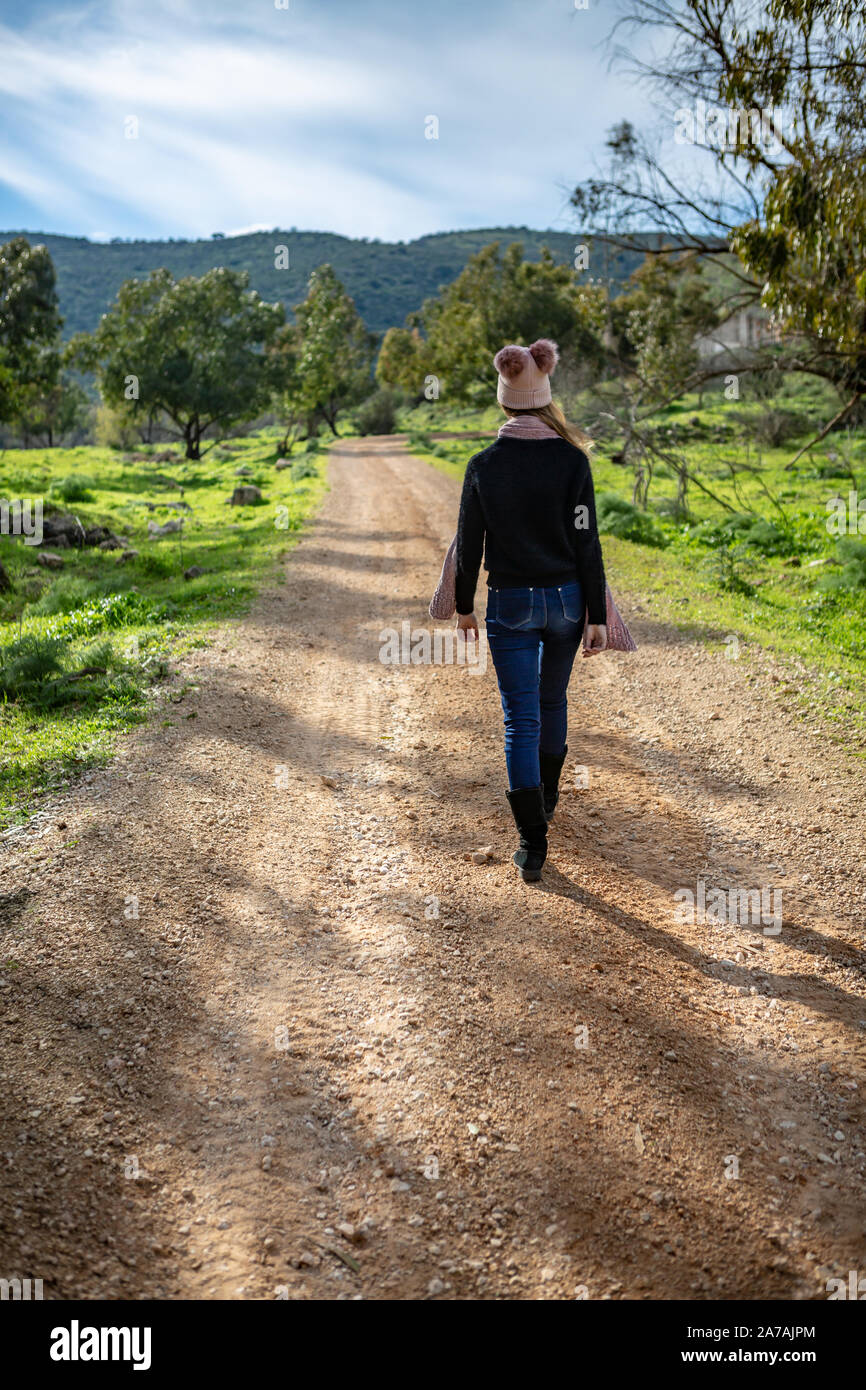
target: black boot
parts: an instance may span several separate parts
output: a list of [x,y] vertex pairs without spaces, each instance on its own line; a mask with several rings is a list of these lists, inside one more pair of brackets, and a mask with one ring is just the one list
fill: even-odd
[[567,746],[559,756],[540,752],[540,758],[541,778],[543,789],[545,813],[549,823],[552,819],[559,797],[559,782],[562,768],[568,750]]
[[507,795],[520,837],[520,847],[512,857],[525,882],[538,881],[547,853],[547,829],[542,786],[532,788],[520,788],[508,791]]

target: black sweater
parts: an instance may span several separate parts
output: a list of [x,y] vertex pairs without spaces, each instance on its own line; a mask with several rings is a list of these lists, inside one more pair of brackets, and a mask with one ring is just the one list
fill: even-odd
[[594,490],[589,464],[584,453],[561,438],[528,440],[502,437],[469,461],[464,480],[457,535],[456,605],[458,614],[472,613],[483,548],[489,587],[559,586],[578,580],[582,586],[590,624],[606,623],[605,575],[596,521]]

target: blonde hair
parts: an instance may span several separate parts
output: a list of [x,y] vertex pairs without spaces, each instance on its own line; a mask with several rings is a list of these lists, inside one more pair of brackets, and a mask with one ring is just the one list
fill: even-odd
[[568,442],[589,455],[594,446],[594,441],[577,427],[569,424],[562,410],[554,401],[546,405],[529,409],[515,409],[503,406],[505,413],[510,416],[535,415]]

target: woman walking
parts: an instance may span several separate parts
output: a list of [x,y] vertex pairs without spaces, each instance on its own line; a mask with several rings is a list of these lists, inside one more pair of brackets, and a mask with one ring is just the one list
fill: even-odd
[[538,881],[547,853],[547,827],[557,805],[559,780],[567,749],[567,686],[586,620],[588,649],[601,652],[607,644],[605,575],[597,529],[593,485],[584,439],[568,426],[561,411],[552,402],[550,376],[558,359],[556,344],[542,338],[528,347],[506,345],[493,358],[499,375],[497,398],[507,416],[494,443],[470,460],[464,480],[456,545],[456,625],[469,637],[479,637],[473,602],[483,553],[488,585],[486,629],[504,710],[508,798],[521,841],[513,859],[525,881]]

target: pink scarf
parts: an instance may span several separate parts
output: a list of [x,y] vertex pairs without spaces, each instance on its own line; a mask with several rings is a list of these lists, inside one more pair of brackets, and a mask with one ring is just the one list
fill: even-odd
[[514,438],[531,440],[551,438],[561,438],[558,433],[535,414],[526,414],[507,418],[499,428],[498,437]]

